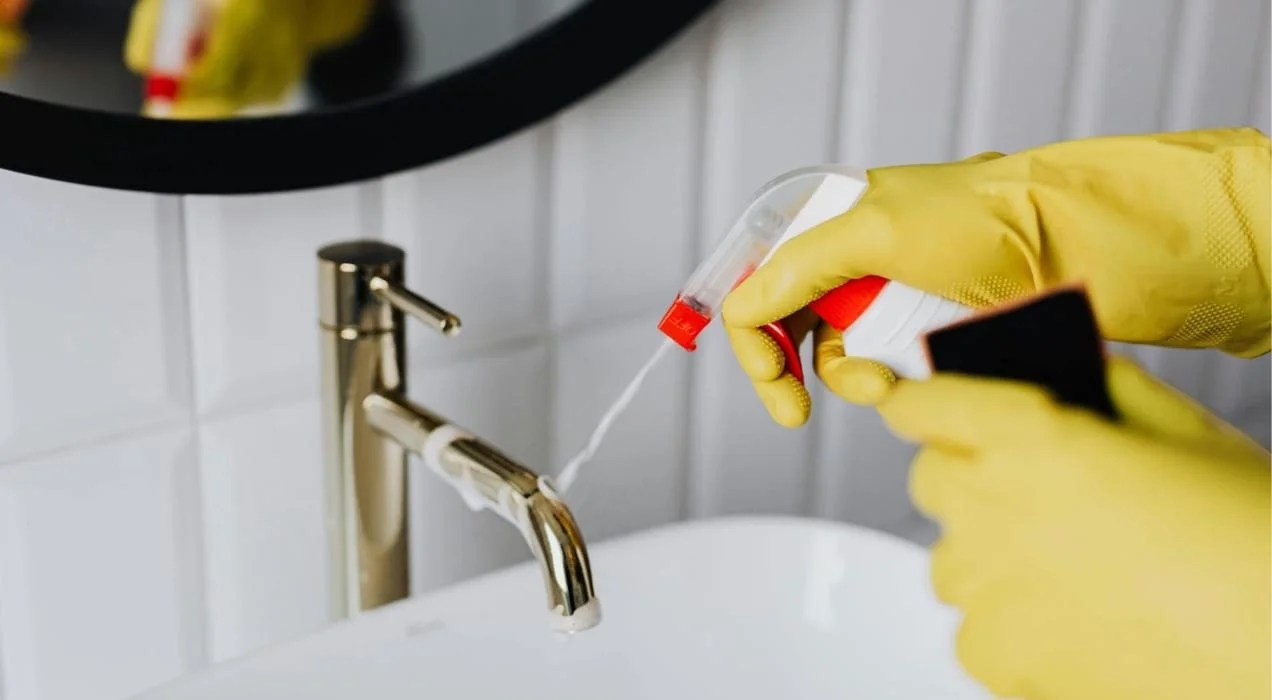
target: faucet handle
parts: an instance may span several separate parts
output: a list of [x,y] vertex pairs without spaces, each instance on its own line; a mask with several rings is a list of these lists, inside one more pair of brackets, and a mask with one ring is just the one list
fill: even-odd
[[368,285],[372,293],[380,300],[412,316],[446,336],[454,336],[461,331],[461,321],[457,316],[398,284],[379,276],[374,276],[369,280]]

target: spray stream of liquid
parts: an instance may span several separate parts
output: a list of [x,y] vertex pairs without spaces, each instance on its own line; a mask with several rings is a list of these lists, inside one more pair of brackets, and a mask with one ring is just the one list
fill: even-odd
[[602,417],[584,448],[565,465],[554,481],[558,490],[563,493],[569,490],[576,479],[581,466],[590,461],[599,448],[611,426],[624,411],[636,395],[646,377],[656,364],[674,344],[671,340],[665,340],[658,347],[615,401]]

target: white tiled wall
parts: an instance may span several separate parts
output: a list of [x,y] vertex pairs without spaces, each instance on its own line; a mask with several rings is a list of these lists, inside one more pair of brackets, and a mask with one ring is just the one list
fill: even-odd
[[[1268,130],[1268,8],[1263,0],[733,0],[611,87],[548,122],[459,158],[367,183],[279,195],[179,198],[97,190],[0,172],[0,693],[4,700],[115,699],[210,661],[220,660],[324,625],[314,252],[324,242],[367,236],[384,238],[408,249],[410,284],[465,318],[465,334],[451,341],[415,327],[410,334],[410,394],[486,436],[529,465],[551,471],[581,444],[599,412],[658,343],[655,321],[686,273],[754,187],[787,168],[833,159],[869,165],[946,159],[1091,134],[1248,123]],[[808,513],[860,522],[921,538],[925,527],[903,496],[908,449],[889,436],[872,413],[817,394],[817,420],[801,432],[782,431],[766,419],[718,332],[709,331],[695,356],[676,353],[658,369],[571,496],[584,530],[594,540],[675,519],[738,512]],[[442,485],[418,470],[411,492],[414,588],[419,592],[526,557],[522,542],[495,516],[471,513]],[[1150,366],[1268,442],[1270,365],[1209,354],[1136,349]]]
[[4,246],[0,266],[0,460],[7,462],[125,434],[176,426],[188,419],[190,359],[183,283],[179,207],[176,199],[58,184],[0,171],[0,235]]
[[201,657],[203,615],[197,598],[203,587],[193,576],[199,566],[195,526],[186,518],[198,499],[193,477],[194,457],[188,430],[162,431],[9,465],[0,470],[0,542],[4,557],[0,573],[2,666],[7,698],[118,697],[156,679],[180,672]]

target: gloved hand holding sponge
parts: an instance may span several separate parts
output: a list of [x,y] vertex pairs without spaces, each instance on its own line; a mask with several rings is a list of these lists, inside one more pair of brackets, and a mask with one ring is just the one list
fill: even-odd
[[943,534],[931,553],[931,579],[938,598],[963,612],[955,653],[966,670],[1001,698],[1123,700],[1127,698],[1265,700],[1272,691],[1272,536],[1272,478],[1267,451],[1127,361],[1115,358],[1108,367],[1107,387],[1121,420],[1112,422],[1087,411],[1063,406],[1041,389],[1017,383],[938,374],[926,381],[901,381],[879,408],[894,432],[923,445],[911,468],[910,491],[916,506],[941,524]]
[[[358,34],[368,20],[374,0],[198,0],[202,10],[201,32],[206,38],[183,79],[170,115],[179,118],[216,118],[228,116],[250,105],[277,103],[303,77],[310,57],[317,52],[339,44]],[[137,0],[125,45],[125,61],[130,69],[144,77],[148,72],[164,0]]]
[[846,356],[840,335],[805,309],[811,301],[851,279],[873,274],[980,309],[1067,284],[1083,284],[1103,335],[1112,340],[1186,348],[1215,348],[1243,358],[1266,354],[1272,341],[1269,200],[1272,196],[1272,154],[1267,137],[1253,129],[1222,129],[1151,135],[1104,137],[1053,144],[1010,155],[989,153],[957,163],[884,168],[869,172],[869,187],[853,209],[790,240],[725,300],[722,315],[739,362],[777,423],[794,427],[809,419],[809,397],[762,326],[780,318],[797,339],[816,327],[816,372],[832,392],[851,402],[877,405],[892,431],[921,445],[911,476],[911,496],[943,529],[933,553],[931,575],[938,597],[964,612],[956,649],[965,669],[999,696],[1038,700],[1192,699],[1267,700],[1272,689],[1272,456],[1245,436],[1124,360],[1111,360],[1106,383],[1118,420],[1062,404],[1037,385],[938,373],[926,381],[901,380],[879,362]]

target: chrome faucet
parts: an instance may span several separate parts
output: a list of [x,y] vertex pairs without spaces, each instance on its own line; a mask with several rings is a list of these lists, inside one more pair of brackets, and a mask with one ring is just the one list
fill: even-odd
[[326,467],[327,533],[330,546],[332,611],[337,620],[409,596],[406,467],[407,450],[419,454],[432,472],[450,483],[471,506],[491,509],[520,530],[542,571],[554,628],[571,632],[591,628],[600,618],[585,542],[569,510],[548,481],[471,434],[405,399],[405,313],[450,337],[460,330],[459,318],[403,287],[403,250],[378,241],[351,241],[327,246],[318,251]]

